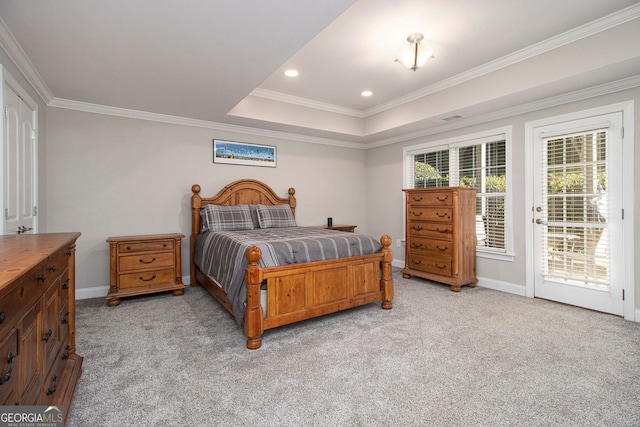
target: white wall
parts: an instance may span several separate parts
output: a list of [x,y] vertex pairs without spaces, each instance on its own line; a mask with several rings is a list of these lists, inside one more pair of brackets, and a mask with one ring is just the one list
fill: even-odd
[[[324,225],[328,216],[332,216],[335,224],[357,224],[358,231],[367,232],[365,201],[366,176],[364,150],[221,132],[207,129],[88,113],[49,107],[47,111],[47,157],[41,168],[46,168],[47,232],[80,231],[82,235],[77,244],[77,285],[79,297],[103,296],[109,284],[109,254],[106,239],[111,236],[181,232],[186,236],[183,242],[183,276],[189,275],[190,201],[192,185],[198,183],[202,188],[201,196],[209,197],[234,180],[245,178],[258,179],[271,186],[277,194],[286,198],[288,187],[295,187],[297,202],[296,217],[299,225]],[[213,164],[213,138],[277,146],[277,168]]]
[[[525,122],[631,100],[635,100],[635,146],[640,139],[640,89],[636,88],[612,94],[520,115],[395,144],[367,150],[367,178],[368,228],[369,234],[389,233],[394,240],[394,250],[396,263],[404,259],[404,250],[395,246],[396,240],[404,238],[403,231],[403,147],[431,141],[437,141],[448,138],[506,126],[512,126],[513,136],[512,154],[513,168],[512,182],[513,188],[514,252],[515,256],[513,262],[477,257],[477,275],[481,281],[496,283],[496,288],[525,295],[526,261],[525,223],[526,209],[530,209],[525,198]],[[635,271],[636,284],[635,289],[635,307],[638,314],[640,305],[640,238],[636,235],[634,239]],[[635,218],[629,218],[634,224],[635,231],[640,229],[640,197],[635,197],[634,204]],[[640,173],[635,172],[634,185],[636,196],[640,191]],[[637,147],[634,151],[636,170],[640,170],[640,151]]]

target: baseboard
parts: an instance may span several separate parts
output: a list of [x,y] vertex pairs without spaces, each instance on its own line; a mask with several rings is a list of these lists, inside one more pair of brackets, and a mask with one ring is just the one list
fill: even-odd
[[504,292],[518,295],[522,296],[526,296],[525,292],[525,288],[526,287],[507,282],[499,281],[498,280],[480,277],[478,279],[477,286]]
[[405,261],[403,260],[395,260],[395,258],[392,262],[392,267],[403,268],[405,267]]
[[100,286],[102,287],[82,288],[76,288],[75,299],[78,300],[106,297],[109,290],[109,286]]

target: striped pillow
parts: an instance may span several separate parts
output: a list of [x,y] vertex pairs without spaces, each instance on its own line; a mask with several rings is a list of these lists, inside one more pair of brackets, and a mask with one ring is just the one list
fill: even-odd
[[252,230],[254,227],[251,217],[249,205],[226,206],[209,204],[205,208],[205,214],[203,220],[203,229],[210,231],[231,231]]
[[267,206],[258,204],[257,209],[258,219],[261,229],[272,228],[294,227],[297,226],[290,205],[283,205]]

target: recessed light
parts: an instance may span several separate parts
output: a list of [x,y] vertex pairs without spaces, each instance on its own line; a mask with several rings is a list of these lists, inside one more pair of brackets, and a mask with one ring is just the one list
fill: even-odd
[[361,95],[364,97],[368,97],[373,95],[373,92],[369,90],[364,90],[366,91],[361,92]]
[[295,77],[299,74],[297,70],[293,69],[289,69],[284,72],[285,75],[289,77]]

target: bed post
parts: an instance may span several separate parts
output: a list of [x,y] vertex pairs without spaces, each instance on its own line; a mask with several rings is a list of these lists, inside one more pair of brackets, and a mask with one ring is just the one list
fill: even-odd
[[391,264],[393,260],[393,253],[389,248],[393,240],[387,235],[383,235],[380,240],[383,247],[381,251],[383,254],[381,278],[381,286],[383,295],[381,307],[388,310],[392,308],[392,302],[394,295],[394,283],[392,277],[392,271]]
[[288,189],[289,199],[289,204],[293,214],[295,217],[296,199],[294,195],[296,190],[292,187]]
[[247,304],[245,309],[244,320],[245,335],[247,336],[246,347],[249,349],[258,349],[261,345],[261,337],[263,333],[263,308],[261,307],[260,288],[263,279],[262,270],[258,263],[261,256],[261,250],[254,246],[248,249],[245,257],[249,260],[250,264],[245,271],[245,280],[247,284]]
[[190,243],[190,281],[191,286],[198,286],[196,275],[196,269],[194,261],[195,243],[196,238],[200,231],[200,212],[202,205],[202,201],[199,195],[201,189],[199,185],[195,184],[192,187],[191,207],[192,213],[192,227]]

